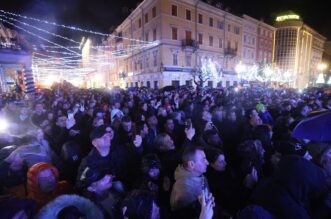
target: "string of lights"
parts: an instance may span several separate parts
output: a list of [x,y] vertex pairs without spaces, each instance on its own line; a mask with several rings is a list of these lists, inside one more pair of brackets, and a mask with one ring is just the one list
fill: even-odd
[[121,36],[117,36],[113,34],[107,34],[90,30],[86,30],[78,27],[73,26],[69,26],[61,24],[58,24],[54,22],[50,22],[46,20],[42,20],[35,18],[18,14],[15,13],[2,10],[0,10],[1,13],[18,17],[35,21],[60,27],[76,31],[78,31],[93,34],[103,36],[116,38],[114,39],[121,39],[126,40],[133,41],[145,44],[150,44],[150,42],[141,40],[133,39]]
[[53,42],[40,36],[17,25],[13,24],[13,23],[2,18],[0,18],[0,21],[4,21],[3,22],[11,25],[18,29],[19,29],[27,33],[40,39],[57,46],[61,47],[66,50],[72,52],[73,54],[80,55],[80,54],[59,44]]

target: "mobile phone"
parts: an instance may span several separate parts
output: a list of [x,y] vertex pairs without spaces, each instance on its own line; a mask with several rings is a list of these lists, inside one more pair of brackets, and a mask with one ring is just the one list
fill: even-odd
[[205,202],[207,202],[209,198],[209,190],[207,182],[205,178],[203,180],[203,187]]
[[74,116],[73,113],[68,113],[68,119],[73,119]]
[[188,129],[192,127],[192,124],[191,119],[187,119],[185,122],[185,128]]

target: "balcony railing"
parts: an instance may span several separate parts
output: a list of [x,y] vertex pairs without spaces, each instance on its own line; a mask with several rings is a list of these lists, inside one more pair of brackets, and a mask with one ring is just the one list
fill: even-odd
[[199,48],[199,44],[196,40],[188,39],[183,39],[182,42],[182,47],[183,49],[188,48],[190,48],[194,50],[195,51]]
[[224,55],[232,58],[236,56],[237,54],[237,49],[235,48],[225,48],[224,51]]

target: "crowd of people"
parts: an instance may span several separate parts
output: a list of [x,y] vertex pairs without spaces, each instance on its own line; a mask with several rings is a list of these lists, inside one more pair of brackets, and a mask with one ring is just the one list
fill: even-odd
[[54,84],[51,89],[38,90],[34,98],[26,101],[19,93],[2,94],[0,100],[0,119],[4,125],[0,129],[0,218],[86,218],[90,219],[105,218],[151,219],[176,218],[223,219],[230,218],[247,219],[251,218],[280,219],[331,218],[331,142],[316,142],[292,137],[292,132],[298,123],[309,116],[312,111],[331,110],[331,96],[320,89],[310,89],[300,92],[294,89],[248,88],[243,89],[223,88],[196,89],[192,87],[184,87],[169,89],[150,89],[146,88],[102,90],[80,89],[68,83]]

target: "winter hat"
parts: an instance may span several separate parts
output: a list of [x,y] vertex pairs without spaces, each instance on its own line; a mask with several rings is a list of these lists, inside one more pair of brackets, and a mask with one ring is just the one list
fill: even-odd
[[290,139],[286,141],[281,141],[275,142],[275,147],[276,151],[277,151],[283,155],[296,155],[303,156],[305,155],[307,151],[307,147],[301,142],[297,139],[293,138]]
[[155,154],[146,154],[142,159],[142,164],[141,162],[142,168],[142,170],[144,174],[146,174],[148,173],[150,169],[155,168],[161,169],[161,163],[157,155]]
[[265,108],[264,104],[260,103],[256,105],[256,109],[259,113],[263,108]]
[[312,156],[314,161],[318,164],[322,164],[322,159],[323,161],[324,156],[331,148],[331,144],[324,143],[320,142],[310,142],[307,146],[308,150]]
[[106,173],[98,169],[89,167],[86,167],[82,173],[80,177],[79,181],[77,185],[78,185],[78,189],[82,191],[87,189],[91,184],[103,178],[106,174]]
[[113,122],[115,118],[115,117],[119,112],[120,116],[124,116],[124,114],[121,110],[117,109],[113,109],[111,112],[111,122]]
[[68,141],[63,144],[61,151],[61,157],[64,161],[75,162],[79,162],[81,158],[81,151],[78,144],[76,142],[72,141]]
[[97,127],[92,130],[89,136],[91,141],[92,141],[97,138],[101,138],[103,135],[107,133],[107,129],[106,131],[107,126],[103,125],[98,127]]
[[[74,209],[72,207],[74,207],[79,211],[79,213],[83,215],[82,219],[83,218],[91,219],[102,219],[104,218],[103,214],[99,208],[91,201],[90,200],[80,196],[76,195],[61,195],[49,203],[41,209],[36,217],[38,219],[43,219],[60,218],[60,213],[64,210],[68,212],[69,209],[72,213]],[[71,207],[71,208],[70,209],[67,207]]]

